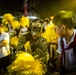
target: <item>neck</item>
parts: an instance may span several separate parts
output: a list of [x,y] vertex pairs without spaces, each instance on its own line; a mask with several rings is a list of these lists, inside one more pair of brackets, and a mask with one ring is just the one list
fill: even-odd
[[68,29],[70,30],[66,30],[66,35],[67,33],[66,38],[66,42],[69,43],[74,33],[74,29]]

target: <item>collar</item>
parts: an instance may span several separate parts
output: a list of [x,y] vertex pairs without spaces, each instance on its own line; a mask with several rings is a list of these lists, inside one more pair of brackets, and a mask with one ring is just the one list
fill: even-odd
[[69,44],[65,49],[64,47],[64,43],[65,43],[62,37],[61,41],[61,46],[63,50],[68,50],[70,48],[74,48],[76,44],[76,30],[74,30],[74,35],[73,35]]
[[76,29],[74,29],[74,33],[69,43],[67,45],[66,43],[66,39],[64,37],[63,40],[66,46],[68,46],[72,41],[73,43],[74,37],[76,34]]

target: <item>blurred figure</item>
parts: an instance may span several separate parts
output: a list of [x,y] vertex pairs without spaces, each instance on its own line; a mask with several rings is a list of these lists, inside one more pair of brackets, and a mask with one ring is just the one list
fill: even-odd
[[6,67],[10,64],[11,64],[10,61],[11,57],[10,59],[10,55],[9,42],[9,34],[2,31],[4,30],[0,27],[0,70],[3,68],[6,73],[7,71]]

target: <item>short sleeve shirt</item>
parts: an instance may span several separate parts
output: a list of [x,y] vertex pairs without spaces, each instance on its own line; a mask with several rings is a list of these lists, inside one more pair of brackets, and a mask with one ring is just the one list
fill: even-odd
[[[73,48],[69,48],[69,50],[65,50],[65,62],[65,67],[69,70],[74,69],[72,68],[76,67],[76,57],[75,57],[73,52]],[[74,39],[74,37],[76,33],[76,29],[74,29],[74,34],[71,39],[69,43],[67,45],[66,40],[67,39],[63,38],[64,44],[64,48],[67,48],[69,45]],[[57,52],[61,54],[62,53],[61,42],[60,43],[61,38],[59,38],[58,41],[58,48]],[[64,64],[64,62],[63,62],[63,66]],[[64,61],[64,60],[62,58],[63,61]]]

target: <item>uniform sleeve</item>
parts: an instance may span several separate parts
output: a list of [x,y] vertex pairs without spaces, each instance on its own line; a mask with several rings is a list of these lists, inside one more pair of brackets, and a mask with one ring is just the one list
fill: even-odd
[[62,39],[60,37],[58,40],[58,49],[57,51],[60,55],[62,51],[60,40]]

